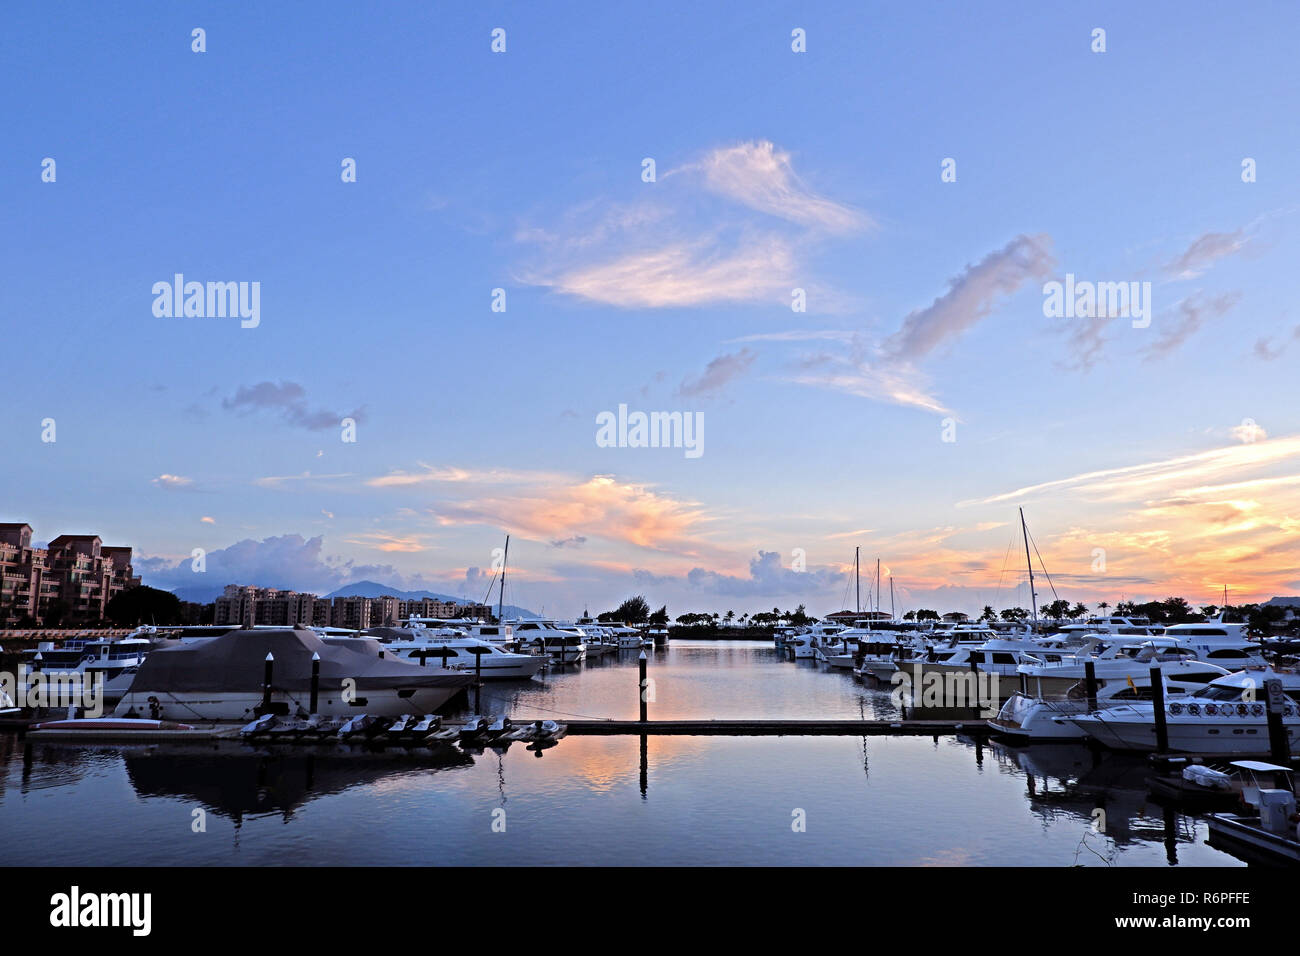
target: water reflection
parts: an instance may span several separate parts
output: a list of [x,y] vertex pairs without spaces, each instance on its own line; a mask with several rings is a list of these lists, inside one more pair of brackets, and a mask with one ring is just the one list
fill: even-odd
[[177,798],[196,803],[239,824],[248,815],[279,814],[287,824],[295,812],[311,801],[400,776],[432,774],[473,765],[473,756],[452,748],[415,755],[398,751],[368,751],[361,748],[307,748],[296,750],[290,747],[242,748],[186,748],[173,746],[148,752],[127,751],[122,754],[126,775],[137,795],[143,798]]
[[[768,864],[1230,865],[1237,862],[1203,844],[1203,824],[1148,800],[1143,759],[1066,744],[1015,748],[980,738],[633,736],[570,736],[547,743],[433,751],[282,743],[108,747],[29,743],[0,734],[0,810],[10,863],[275,863],[280,861],[434,864]],[[651,667],[658,691],[649,716],[897,718],[887,689],[864,687],[849,676],[782,663],[770,649],[753,646],[656,649]],[[546,674],[544,681],[485,685],[483,708],[517,717],[634,716],[638,707],[636,652]],[[189,813],[200,805],[221,820],[212,831],[233,830],[237,839],[200,840],[190,832]],[[790,808],[807,809],[808,831],[791,840]],[[509,826],[499,834],[490,829],[489,814],[509,805]],[[85,824],[65,838],[68,818]]]

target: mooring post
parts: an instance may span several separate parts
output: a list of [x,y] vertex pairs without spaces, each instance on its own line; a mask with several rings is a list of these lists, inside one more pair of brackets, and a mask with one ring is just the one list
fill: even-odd
[[481,690],[482,686],[481,673],[481,658],[485,650],[481,647],[473,647],[468,650],[475,656],[475,709],[476,713],[481,713]]
[[1090,712],[1097,710],[1097,684],[1095,662],[1089,659],[1085,664],[1085,683],[1088,708]]
[[1274,763],[1281,766],[1290,766],[1290,747],[1283,719],[1283,710],[1286,705],[1286,698],[1282,690],[1281,682],[1275,679],[1271,679],[1265,682],[1266,693],[1265,700],[1271,757]]
[[268,652],[265,658],[262,707],[263,712],[269,710],[271,700],[274,657],[272,653]]
[[319,678],[320,670],[320,657],[318,653],[314,652],[312,656],[312,664],[310,690],[310,705],[309,714],[316,714],[318,709]]
[[1164,692],[1163,673],[1159,666],[1153,666],[1150,670],[1150,678],[1153,694],[1153,711],[1155,722],[1157,753],[1163,754],[1168,751],[1168,734]]
[[647,655],[643,649],[639,656],[639,719],[642,723],[646,722],[648,718],[646,693],[647,689]]

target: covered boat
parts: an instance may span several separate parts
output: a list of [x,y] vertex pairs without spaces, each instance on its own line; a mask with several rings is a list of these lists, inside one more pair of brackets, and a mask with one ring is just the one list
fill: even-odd
[[[359,642],[359,649],[326,642],[307,627],[276,629],[238,629],[200,643],[154,650],[140,666],[129,691],[120,700],[113,714],[122,717],[249,721],[262,714],[305,715],[313,712],[329,716],[365,713],[384,716],[434,712],[474,680],[471,674],[434,667],[424,667],[367,651],[368,642]],[[313,661],[319,661],[316,708],[311,707]],[[264,682],[270,669],[269,707]]]

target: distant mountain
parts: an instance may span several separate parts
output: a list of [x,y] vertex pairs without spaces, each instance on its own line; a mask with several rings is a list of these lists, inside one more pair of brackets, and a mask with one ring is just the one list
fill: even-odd
[[[390,595],[406,600],[415,600],[426,598],[463,604],[474,603],[467,599],[425,590],[405,591],[372,581],[366,580],[351,583],[337,589],[322,597],[327,600],[337,597],[359,596],[374,597]],[[182,601],[206,604],[211,603],[221,596],[225,586],[194,586],[173,589],[173,593]],[[503,612],[506,617],[535,617],[534,612],[514,605],[504,605]]]
[[1273,606],[1300,608],[1300,597],[1294,597],[1276,596],[1264,603],[1264,607]]
[[[223,592],[224,586],[195,586],[170,589],[181,601],[191,602],[199,604],[208,604],[214,602]],[[151,585],[157,587],[160,585]]]
[[[477,603],[465,598],[424,590],[406,591],[371,581],[366,580],[347,584],[323,596],[324,599],[356,596],[367,597],[394,596],[403,600],[417,600],[425,598],[462,604]],[[505,605],[502,610],[505,617],[532,617],[536,616],[532,611],[512,605]]]

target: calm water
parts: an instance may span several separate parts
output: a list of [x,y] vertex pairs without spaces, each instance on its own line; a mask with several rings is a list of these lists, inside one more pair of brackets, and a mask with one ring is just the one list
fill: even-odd
[[[434,759],[429,753],[255,746],[241,744],[115,747],[28,743],[0,733],[0,841],[5,865],[543,864],[1126,865],[1240,865],[1236,859],[1206,846],[1203,821],[1167,812],[1146,798],[1144,761],[1053,744],[1021,751],[952,738],[873,738],[569,737],[539,755],[517,743],[505,752]],[[750,643],[677,643],[652,655],[653,717],[894,717],[888,693],[861,687],[849,675],[780,661],[772,647]],[[484,711],[506,706],[519,717],[636,717],[636,652],[525,682],[490,685],[484,692]],[[1105,833],[1092,832],[1096,808],[1105,811]],[[804,833],[793,830],[797,810],[806,822]],[[203,818],[207,832],[193,832],[196,818]]]

